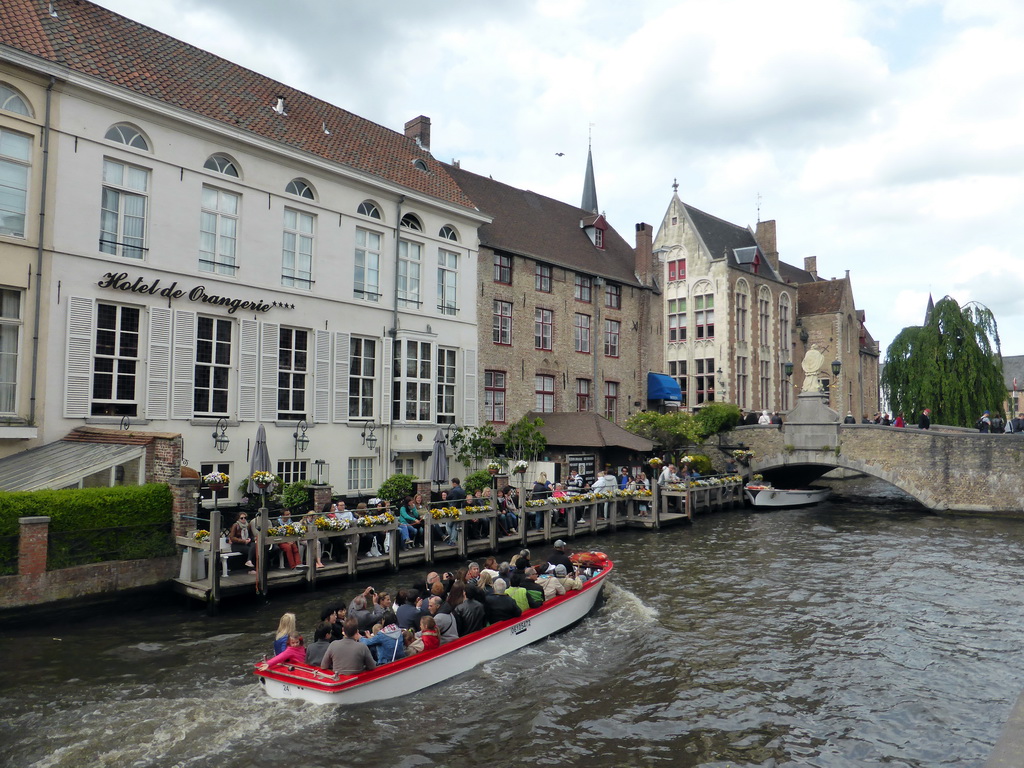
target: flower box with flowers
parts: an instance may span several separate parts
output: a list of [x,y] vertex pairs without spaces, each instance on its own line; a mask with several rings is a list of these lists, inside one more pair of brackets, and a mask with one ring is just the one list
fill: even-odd
[[439,508],[435,508],[430,510],[431,517],[435,520],[450,519],[459,519],[462,515],[462,510],[454,507],[443,507]]
[[176,536],[176,544],[183,546],[193,549],[209,550],[211,543],[211,536],[210,531],[202,529],[192,531],[184,536]]
[[254,484],[262,490],[267,488],[274,484],[276,480],[275,476],[271,472],[260,470],[252,473],[250,479]]
[[660,468],[663,464],[663,461],[657,457],[653,457],[648,460],[647,464],[656,470]]
[[[318,530],[323,531],[329,531],[340,532],[348,529],[351,525],[348,520],[338,518],[316,517],[315,523]],[[384,517],[382,515],[375,517]]]
[[288,538],[296,539],[302,536],[305,532],[304,526],[291,524],[268,528],[268,535],[272,541],[270,543],[277,543],[290,539]]
[[525,474],[525,473],[529,467],[529,463],[523,460],[518,460],[513,466],[511,471],[515,474]]
[[653,491],[646,489],[637,489],[635,490],[625,490],[619,492],[619,496],[625,498],[651,498],[653,495]]
[[395,516],[390,513],[384,513],[376,515],[367,515],[357,518],[356,523],[359,528],[378,528],[386,530],[395,523]]
[[229,482],[229,475],[222,472],[212,472],[202,478],[204,483],[211,488],[218,490],[226,486]]

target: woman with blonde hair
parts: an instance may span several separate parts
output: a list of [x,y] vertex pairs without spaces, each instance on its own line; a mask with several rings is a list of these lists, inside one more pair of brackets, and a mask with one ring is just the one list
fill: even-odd
[[282,653],[288,646],[288,642],[289,636],[297,633],[296,624],[296,617],[294,613],[287,612],[283,614],[279,621],[279,624],[275,634],[274,647],[274,651],[275,655]]

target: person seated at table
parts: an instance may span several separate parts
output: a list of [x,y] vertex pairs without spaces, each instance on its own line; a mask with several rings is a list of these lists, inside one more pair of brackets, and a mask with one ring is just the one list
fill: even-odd
[[[247,513],[242,512],[229,529],[228,538],[233,551],[246,556],[245,566],[250,569],[254,568],[254,559],[255,544],[250,534]],[[255,570],[249,573],[254,574]]]
[[360,642],[369,647],[374,654],[378,666],[389,663],[404,657],[404,638],[401,630],[397,625],[397,619],[394,612],[389,610],[384,613],[379,626],[375,627],[373,633],[362,638]]
[[321,621],[316,627],[314,631],[314,640],[305,650],[305,663],[312,666],[319,666],[328,647],[333,640],[334,625],[326,621]]
[[359,642],[359,635],[358,622],[353,618],[347,618],[344,625],[342,638],[331,643],[321,662],[320,667],[344,675],[355,675],[365,670],[372,670],[377,666],[369,647]]
[[493,624],[511,618],[518,618],[523,611],[513,598],[506,594],[507,584],[503,579],[497,579],[494,583],[494,592],[485,597],[484,606],[487,624]]
[[270,659],[257,665],[259,669],[264,670],[277,664],[294,663],[306,663],[306,650],[303,644],[303,637],[297,633],[294,632],[287,636],[287,645],[285,649]]

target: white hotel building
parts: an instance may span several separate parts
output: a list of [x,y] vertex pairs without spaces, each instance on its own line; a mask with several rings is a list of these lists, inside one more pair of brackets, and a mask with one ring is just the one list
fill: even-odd
[[[47,2],[6,0],[0,46],[0,458],[56,441],[83,424],[182,434],[184,459],[197,470],[222,469],[232,475],[232,490],[245,475],[258,424],[267,427],[269,453],[286,480],[313,478],[313,460],[326,460],[337,493],[368,494],[395,469],[423,476],[437,426],[477,424],[476,297],[479,226],[487,221],[429,152],[429,119],[416,118],[400,134],[86,2]],[[229,443],[223,455],[215,447],[213,434],[224,430]]]

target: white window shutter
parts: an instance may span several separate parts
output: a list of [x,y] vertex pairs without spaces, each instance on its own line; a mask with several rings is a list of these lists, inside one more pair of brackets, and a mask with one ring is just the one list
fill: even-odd
[[67,333],[67,343],[65,367],[64,416],[68,418],[85,418],[90,415],[92,355],[93,349],[94,303],[92,299],[72,296],[68,298]]
[[464,382],[463,405],[463,425],[469,427],[477,427],[479,422],[478,411],[478,398],[477,383],[478,379],[477,368],[477,351],[472,349],[466,349],[464,353]]
[[335,334],[334,385],[334,422],[346,422],[349,418],[349,380],[351,345],[351,337],[349,333],[339,332]]
[[392,424],[393,371],[394,339],[386,336],[383,341],[383,358],[381,362],[382,378],[380,418],[381,424]]
[[261,331],[260,392],[260,420],[265,421],[273,421],[277,420],[278,380],[278,367],[280,343],[279,323],[263,323]]
[[171,383],[171,419],[190,419],[194,409],[194,385],[195,351],[197,331],[197,313],[185,310],[174,310]]
[[259,356],[259,322],[251,319],[241,319],[240,324],[239,378],[238,417],[240,421],[256,421],[258,390]]
[[314,405],[313,416],[315,423],[327,423],[330,418],[330,396],[331,392],[330,381],[331,366],[330,361],[330,332],[326,330],[316,330],[315,334]]
[[151,307],[148,314],[149,327],[148,342],[148,368],[145,417],[151,420],[165,420],[169,418],[170,393],[172,322],[173,312],[169,307]]

